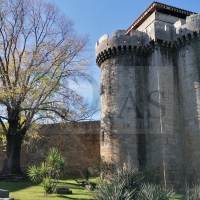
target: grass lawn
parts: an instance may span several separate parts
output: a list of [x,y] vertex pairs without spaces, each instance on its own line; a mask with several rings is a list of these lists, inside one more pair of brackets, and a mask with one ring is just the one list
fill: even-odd
[[[46,195],[44,192],[43,185],[41,184],[37,184],[29,181],[17,182],[0,182],[0,187],[1,189],[5,189],[10,191],[10,195],[8,195],[16,200],[45,200],[43,199],[52,200],[57,200],[66,199],[83,200],[93,200],[92,196],[90,191],[86,190],[82,187],[78,187],[77,184],[74,179],[78,178],[77,177],[75,178],[68,178],[60,180],[59,179],[58,187],[66,187],[72,190],[73,194],[69,195],[57,195],[59,194]],[[91,177],[91,182],[96,182],[97,179],[92,179]],[[78,180],[82,180],[79,177]]]
[[[29,181],[15,182],[0,182],[0,188],[2,189],[6,189],[10,191],[10,197],[14,198],[16,200],[45,200],[43,199],[52,200],[59,200],[63,199],[76,200],[93,200],[92,196],[90,191],[86,190],[82,187],[78,187],[76,181],[75,183],[75,179],[82,180],[84,180],[83,179],[75,177],[67,177],[67,178],[60,180],[59,179],[58,187],[66,187],[72,190],[73,194],[69,195],[61,195],[55,194],[49,195],[45,195],[42,183],[41,184],[37,184]],[[183,195],[176,194],[175,197],[176,200],[181,200],[183,199]],[[97,180],[98,179],[92,178],[90,178],[91,182],[96,182]]]
[[182,200],[183,199],[183,195],[179,194],[178,194],[176,195],[175,196],[175,200]]

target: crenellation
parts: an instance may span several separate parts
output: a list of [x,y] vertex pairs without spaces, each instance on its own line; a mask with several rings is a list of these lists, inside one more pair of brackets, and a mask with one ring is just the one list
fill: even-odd
[[98,42],[99,43],[103,42],[104,41],[109,39],[109,35],[107,34],[105,34],[101,36]]
[[124,30],[116,30],[118,31],[114,31],[112,35],[113,37],[117,36],[118,37],[122,35],[126,35],[126,31]]
[[[139,32],[141,31],[134,30],[130,32],[130,36],[125,35],[125,31],[123,30],[118,30],[114,32],[113,33],[113,37],[109,38],[109,34],[104,34],[99,40],[96,44],[96,58],[103,50],[104,52],[104,56],[99,56],[105,59],[106,58],[108,54],[113,55],[116,53],[122,52],[124,51],[128,52],[127,50],[131,49],[133,50],[136,46],[136,51],[142,53],[140,52],[145,52],[149,51],[149,46],[152,41],[155,41],[155,47],[157,50],[157,40],[162,40],[164,43],[169,44],[176,44],[174,45],[166,45],[170,48],[181,45],[185,45],[187,42],[188,44],[193,41],[191,41],[195,36],[195,32],[199,32],[200,28],[193,26],[187,24],[189,23],[187,23],[182,26],[177,27],[179,28],[175,28],[171,25],[167,24],[166,23],[163,30],[159,22],[155,22],[150,25],[144,32]],[[180,24],[181,20],[177,22]],[[164,41],[168,41],[170,43],[167,43]],[[191,27],[188,30],[187,27]],[[98,57],[97,60],[99,60]]]
[[200,19],[200,14],[195,14],[191,15],[187,17],[186,18],[186,23],[188,23],[192,21],[196,21]]
[[142,32],[141,32],[137,30],[133,30],[130,32],[130,36],[137,35],[137,36],[141,36]]
[[179,19],[178,21],[174,23],[174,26],[176,29],[181,26],[185,24],[182,20]]

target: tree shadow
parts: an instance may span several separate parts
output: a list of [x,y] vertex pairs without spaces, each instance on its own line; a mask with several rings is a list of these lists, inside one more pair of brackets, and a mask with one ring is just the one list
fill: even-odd
[[57,195],[57,197],[65,199],[72,199],[70,197],[63,195]]
[[13,192],[28,188],[29,187],[35,186],[40,184],[41,183],[37,183],[29,181],[25,181],[13,182],[1,181],[0,184],[0,188],[3,189],[10,191],[8,192]]
[[74,183],[62,182],[58,181],[59,184],[62,185],[70,185],[74,187],[81,187],[79,186],[78,185],[74,180]]
[[[71,194],[69,198],[69,196],[59,195],[57,196],[60,198],[66,199],[79,200],[84,200],[81,198],[73,197],[73,194]],[[93,200],[95,199],[91,197],[91,199],[86,199],[89,200]]]

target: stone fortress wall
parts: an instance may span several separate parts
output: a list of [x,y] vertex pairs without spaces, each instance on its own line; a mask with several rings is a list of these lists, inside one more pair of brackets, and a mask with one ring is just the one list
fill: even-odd
[[200,175],[200,75],[200,15],[193,14],[184,18],[157,11],[155,11],[135,30],[119,30],[114,32],[110,39],[107,33],[101,37],[96,45],[96,61],[101,70],[101,155],[105,157],[107,161],[116,164],[122,162],[124,154],[129,154],[132,158],[136,167],[141,168],[146,166],[156,169],[157,175],[161,178],[163,185],[173,186],[176,190],[181,190],[184,186],[186,182],[199,181]]
[[[48,152],[49,148],[56,147],[66,159],[67,163],[66,173],[69,175],[77,175],[81,176],[80,170],[83,174],[85,169],[93,164],[100,156],[100,148],[99,137],[100,125],[99,121],[93,121],[89,122],[74,122],[63,124],[54,124],[42,125],[38,132],[41,137],[38,141],[29,143],[31,144],[23,147],[21,153],[21,168],[25,174],[28,166],[33,165],[38,165],[43,162]],[[0,147],[0,169],[2,169],[5,156],[5,152],[3,151],[3,147]]]

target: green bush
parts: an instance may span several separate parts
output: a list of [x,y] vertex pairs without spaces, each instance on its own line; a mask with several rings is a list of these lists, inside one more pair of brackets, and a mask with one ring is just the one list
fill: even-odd
[[28,169],[28,173],[27,173],[30,180],[34,182],[43,182],[43,185],[46,193],[48,194],[52,194],[54,191],[56,187],[58,180],[63,173],[65,169],[66,165],[66,162],[64,158],[58,151],[56,148],[51,148],[49,151],[49,153],[46,158],[44,162],[38,167],[34,165],[29,167]]

